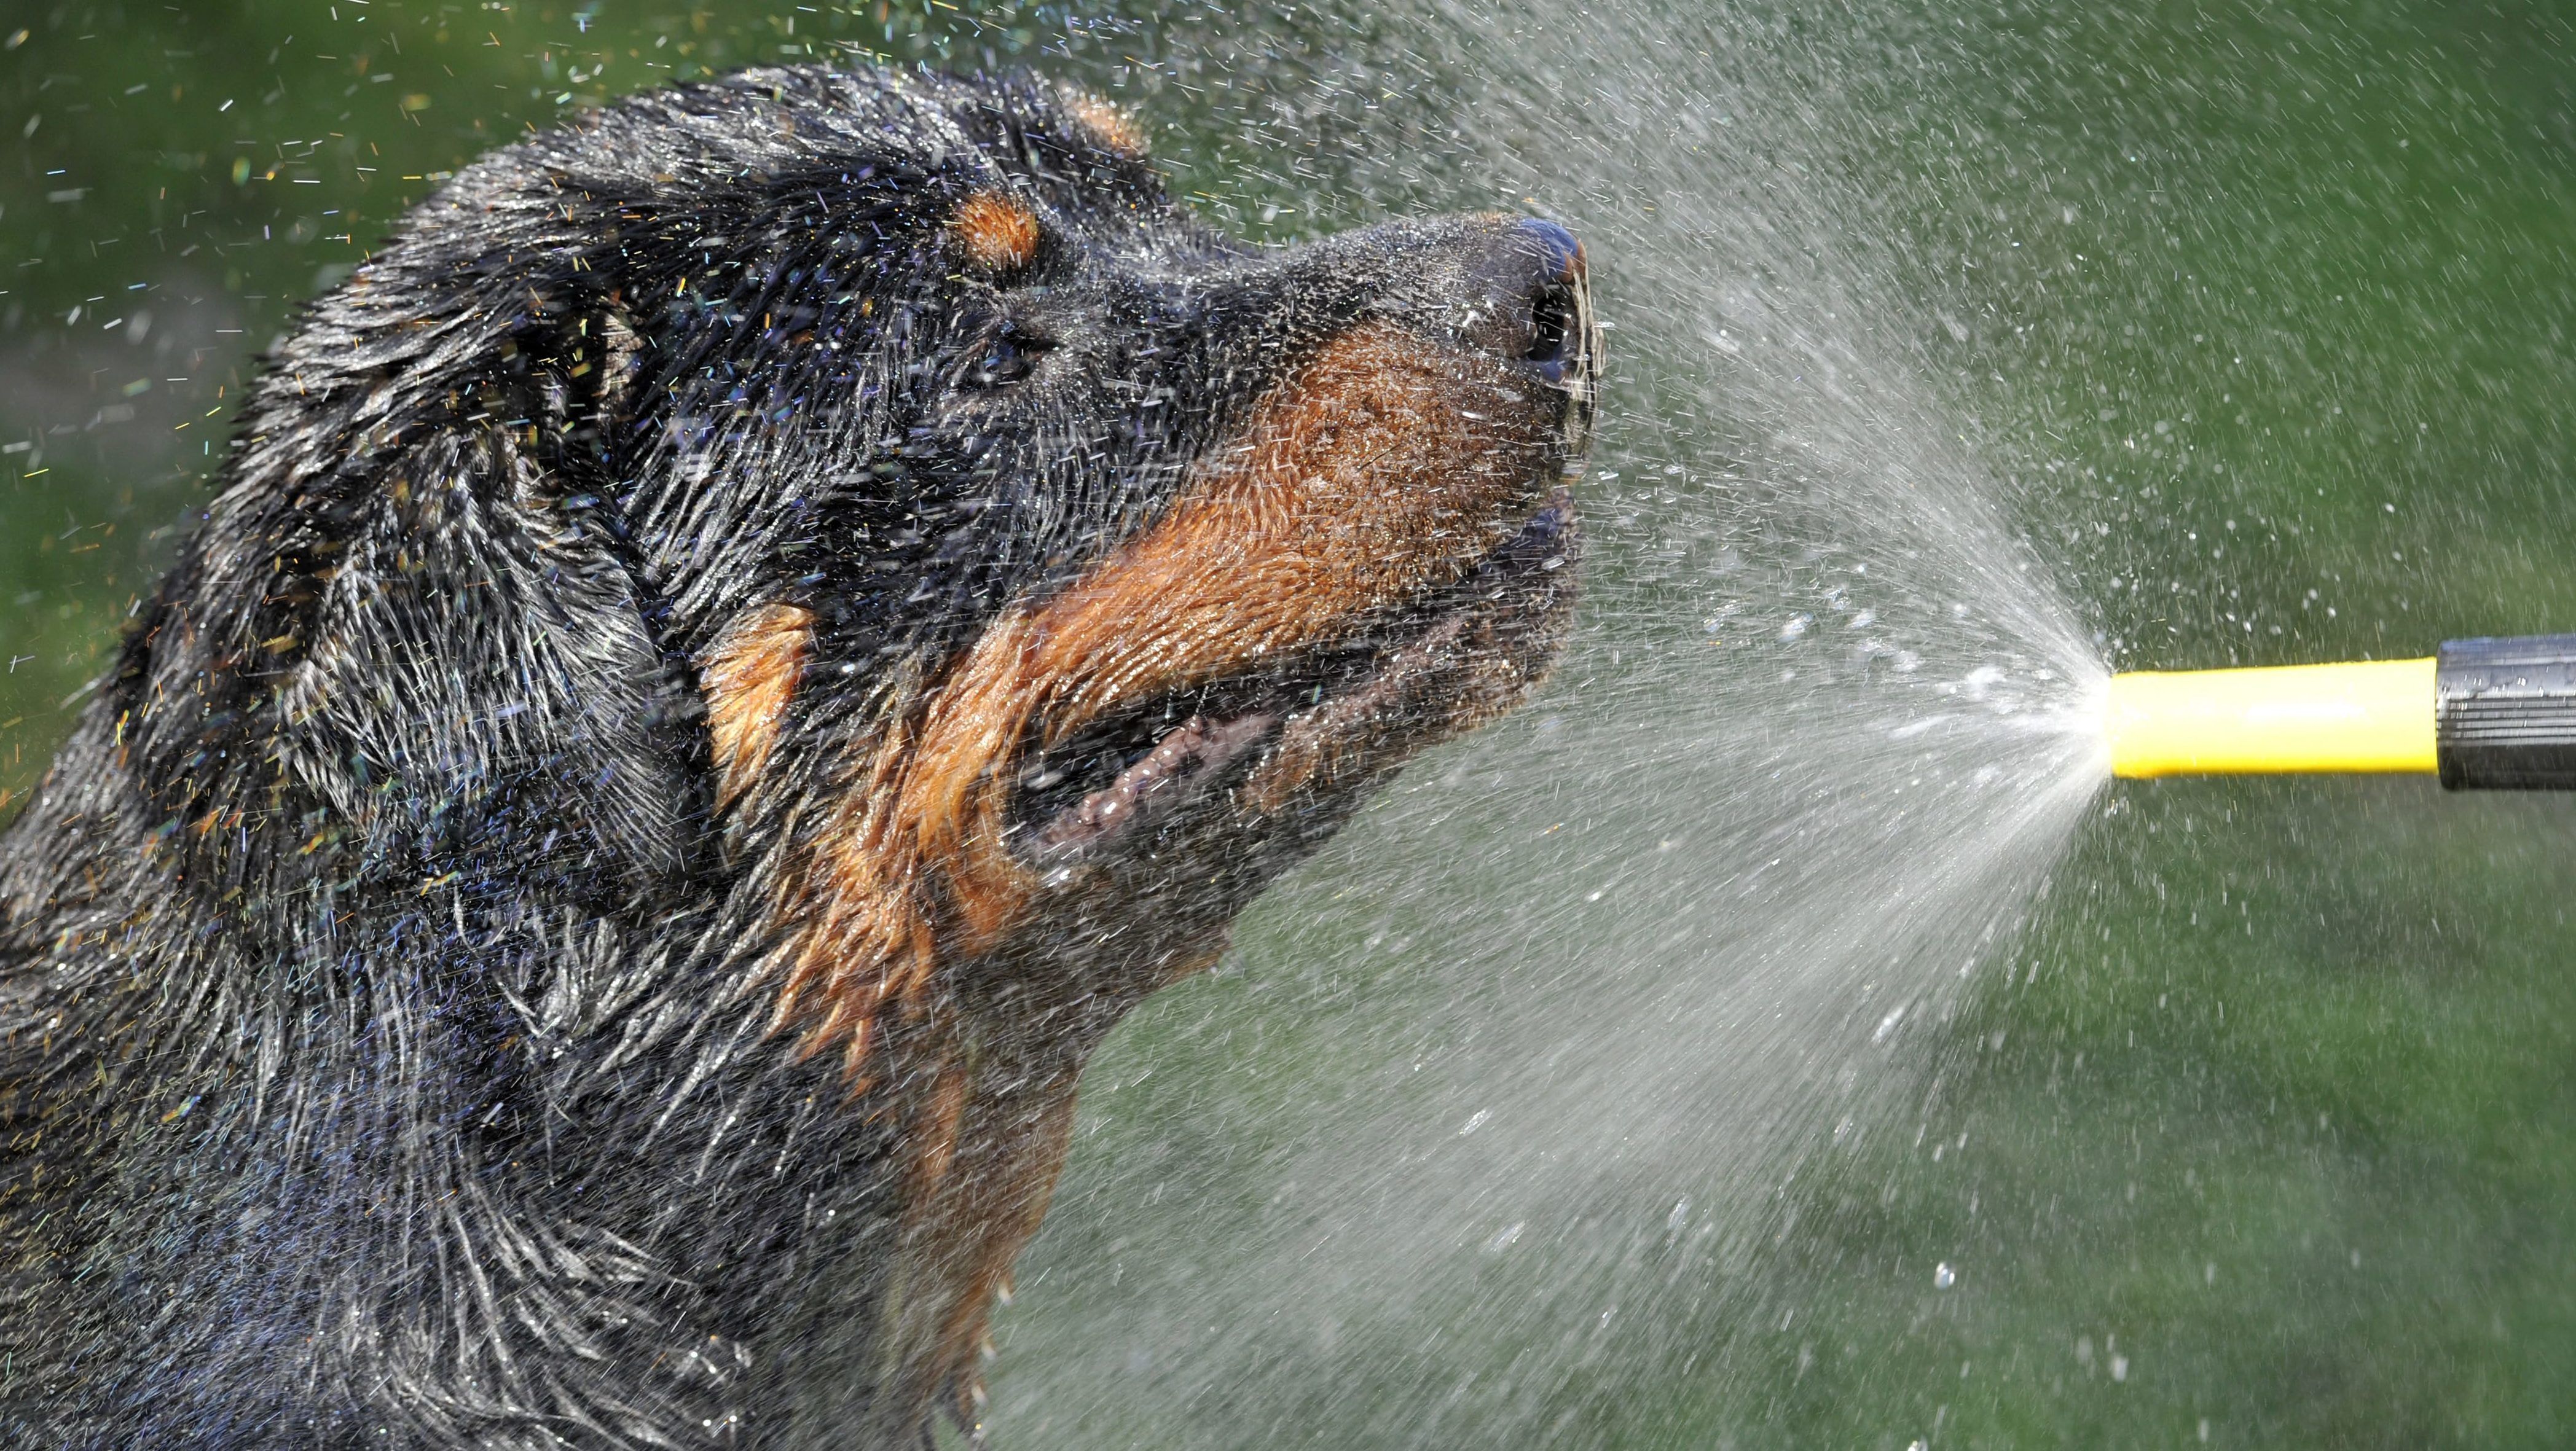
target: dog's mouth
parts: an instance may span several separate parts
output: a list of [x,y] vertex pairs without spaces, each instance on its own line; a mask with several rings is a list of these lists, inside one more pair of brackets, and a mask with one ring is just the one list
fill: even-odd
[[1457,581],[1370,622],[1346,640],[1271,667],[1198,685],[1102,718],[1022,758],[1008,836],[1015,856],[1041,871],[1073,868],[1113,850],[1122,852],[1217,811],[1250,821],[1360,790],[1425,747],[1466,731],[1513,707],[1543,680],[1557,653],[1571,607],[1579,537],[1571,501],[1560,487],[1520,528]]

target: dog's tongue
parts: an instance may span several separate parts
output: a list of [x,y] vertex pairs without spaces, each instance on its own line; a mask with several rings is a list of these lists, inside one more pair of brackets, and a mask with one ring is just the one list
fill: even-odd
[[1039,849],[1049,851],[1090,846],[1126,825],[1151,797],[1184,780],[1218,768],[1271,727],[1278,717],[1266,711],[1219,720],[1196,714],[1164,734],[1150,752],[1126,768],[1111,784],[1091,793],[1051,821],[1036,838]]

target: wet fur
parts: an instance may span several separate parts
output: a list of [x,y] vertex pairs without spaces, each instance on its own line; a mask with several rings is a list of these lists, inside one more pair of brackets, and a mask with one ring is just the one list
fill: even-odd
[[[1081,1062],[1133,1002],[1211,960],[1234,913],[1412,751],[1508,709],[1543,675],[1566,617],[1565,404],[1505,362],[1463,355],[1490,221],[1403,223],[1285,254],[1247,252],[1168,203],[1132,117],[1050,86],[794,69],[649,94],[471,167],[296,332],[248,404],[204,522],[136,622],[0,862],[0,1439],[22,1446],[918,1447],[942,1408],[972,1425],[983,1318],[1061,1163]],[[1191,733],[1071,807],[1032,785],[1140,706],[1261,677],[1273,661],[1343,683]],[[1156,790],[1172,805],[1122,837],[1113,818]]]

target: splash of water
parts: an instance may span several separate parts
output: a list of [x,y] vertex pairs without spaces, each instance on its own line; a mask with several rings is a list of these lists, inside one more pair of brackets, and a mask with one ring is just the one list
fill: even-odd
[[1148,1010],[1088,1083],[1083,1146],[1025,1275],[1042,1290],[1006,1326],[994,1419],[1033,1444],[1451,1445],[1470,1433],[1531,1445],[1585,1396],[1690,1370],[1690,1355],[1650,1333],[1601,1369],[1612,1326],[1674,1318],[1683,1303],[1741,1292],[1780,1233],[1787,1183],[1922,1097],[1945,1021],[2001,955],[2108,772],[2092,708],[2104,683],[2097,652],[2013,522],[2008,449],[1957,421],[1914,341],[1944,323],[1893,291],[1868,204],[1827,179],[1865,108],[1789,29],[1645,9],[1434,8],[1474,85],[1447,132],[1484,143],[1463,165],[1495,195],[1544,198],[1590,240],[1616,364],[1589,510],[1595,557],[1584,634],[1549,699],[1514,723],[1416,769],[1390,801],[1248,920],[1236,970]]

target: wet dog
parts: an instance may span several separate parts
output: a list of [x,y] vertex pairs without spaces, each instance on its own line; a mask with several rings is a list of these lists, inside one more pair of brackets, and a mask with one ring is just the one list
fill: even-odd
[[1122,112],[1035,80],[971,81],[807,68],[645,94],[466,169],[298,329],[246,404],[213,501],[0,853],[0,1425],[18,1446],[922,1447],[943,1414],[974,1425],[983,1322],[1064,1158],[1078,1070],[1124,1011],[1217,956],[1236,913],[1413,753],[1507,711],[1541,680],[1564,632],[1576,540],[1561,484],[1585,443],[1597,353],[1580,247],[1555,224],[1490,216],[1386,224],[1281,252],[1242,247],[1173,205]]

